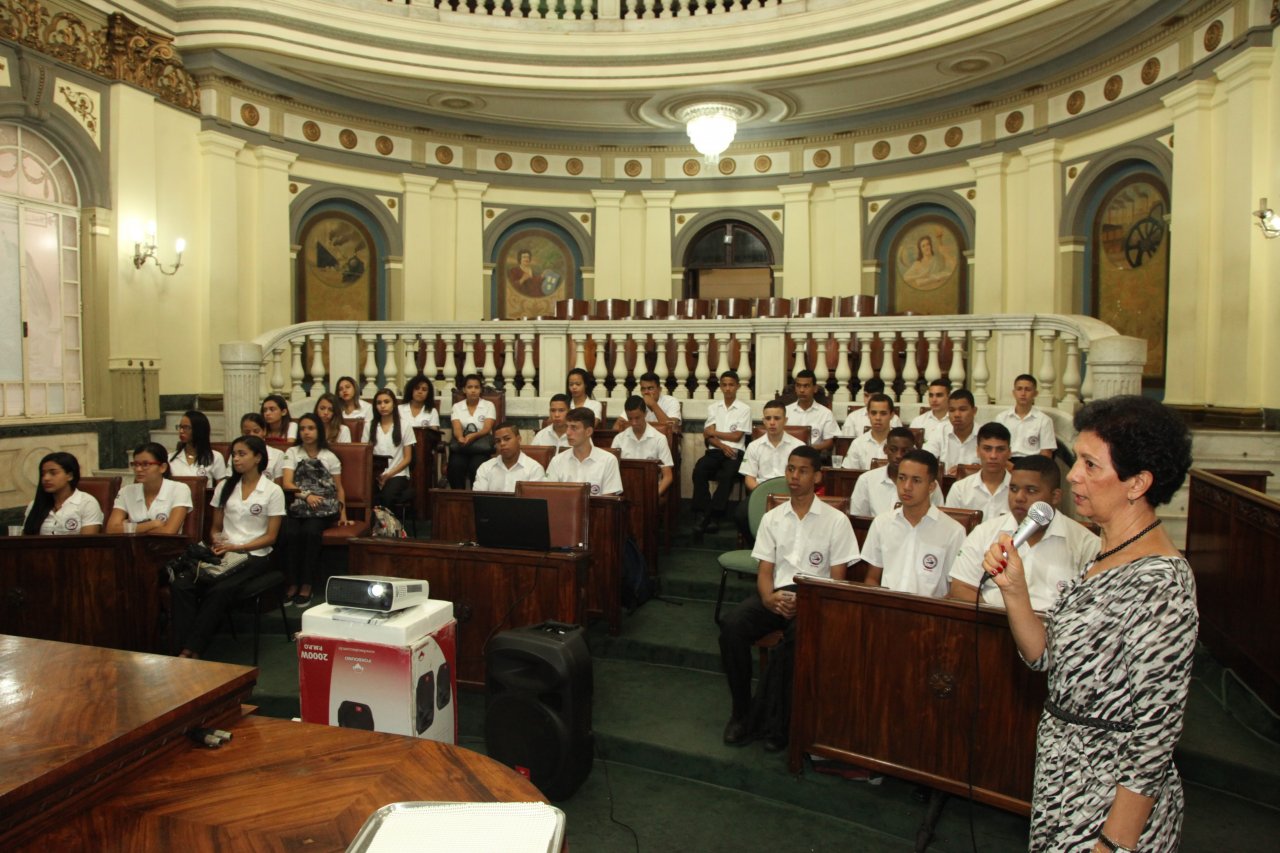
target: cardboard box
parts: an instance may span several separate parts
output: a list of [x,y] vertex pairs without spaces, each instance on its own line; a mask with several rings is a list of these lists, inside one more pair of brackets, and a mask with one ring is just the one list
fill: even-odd
[[319,604],[304,612],[302,633],[298,636],[299,674],[302,720],[309,722],[392,733],[456,743],[457,723],[456,678],[456,627],[451,603],[433,600],[389,615]]

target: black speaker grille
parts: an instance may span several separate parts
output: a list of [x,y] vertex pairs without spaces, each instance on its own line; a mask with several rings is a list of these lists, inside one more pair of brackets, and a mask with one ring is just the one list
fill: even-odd
[[559,716],[539,703],[536,698],[526,695],[508,694],[492,699],[486,712],[485,725],[485,740],[490,757],[512,767],[521,766],[529,769],[532,783],[540,787],[558,774],[566,757],[569,733]]

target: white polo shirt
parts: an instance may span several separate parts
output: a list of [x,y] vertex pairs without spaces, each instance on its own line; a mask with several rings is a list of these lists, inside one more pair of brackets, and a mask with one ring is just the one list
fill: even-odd
[[[658,407],[665,413],[669,419],[682,420],[680,401],[671,395],[660,393],[657,400]],[[657,421],[657,416],[653,411],[648,409],[646,404],[646,420],[652,423]]]
[[[496,408],[490,400],[479,399],[473,412],[469,410],[465,400],[461,400],[453,405],[450,414],[450,423],[462,423],[463,434],[468,434],[468,426],[475,426],[473,432],[483,429],[486,420],[491,419],[496,420]],[[401,423],[406,423],[403,418]]]
[[1001,413],[995,420],[1007,428],[1012,436],[1011,449],[1013,457],[1018,457],[1038,454],[1043,450],[1054,450],[1057,445],[1052,419],[1033,405],[1030,411],[1025,417],[1020,417],[1016,412],[1016,408],[1011,408]]
[[[1100,551],[1100,541],[1097,536],[1062,512],[1058,512],[1035,547],[1025,544],[1018,549],[1025,570],[1028,588],[1033,608],[1039,611],[1050,611],[1065,590],[1080,577]],[[978,588],[985,573],[982,567],[983,556],[1001,533],[1013,534],[1019,525],[1010,512],[1002,516],[982,522],[966,538],[951,572],[951,578]],[[994,582],[989,582],[982,591],[982,603],[1004,608],[1003,596]]]
[[[320,449],[315,458],[319,460],[335,481],[341,476],[342,470],[341,462],[338,456],[329,449]],[[305,449],[300,446],[294,446],[285,451],[281,463],[281,474],[285,470],[296,470],[298,462],[305,458],[310,458]]]
[[[367,442],[374,416],[374,408],[370,403],[362,399],[357,398],[356,403],[356,409],[349,413],[344,411],[339,413],[339,417],[345,420],[364,420],[363,436]],[[340,405],[344,404],[339,400]]]
[[[840,435],[857,437],[870,430],[869,416],[864,406],[849,413],[841,430]],[[903,426],[899,417],[895,412],[890,421],[890,429]]]
[[168,459],[170,471],[173,476],[194,477],[205,477],[210,488],[229,474],[225,460],[219,452],[212,450],[212,460],[209,465],[189,464],[184,451],[179,450]]
[[[850,514],[874,517],[893,509],[899,501],[896,483],[889,475],[889,466],[885,465],[868,471],[859,477],[855,485],[850,504]],[[935,506],[942,505],[941,488],[934,488],[931,493],[931,503]]]
[[554,429],[554,426],[549,424],[534,435],[533,439],[530,443],[534,445],[543,446],[549,446],[557,448],[565,448],[569,447],[567,436],[567,431],[562,435],[557,435]]
[[547,481],[589,483],[591,496],[617,494],[623,491],[617,458],[607,450],[592,445],[591,452],[585,460],[579,460],[572,449],[556,455],[547,467]]
[[855,438],[851,442],[842,462],[841,468],[860,470],[871,470],[871,464],[874,460],[887,458],[883,445],[885,441],[877,441],[870,432],[864,432]]
[[859,548],[847,515],[815,497],[804,518],[798,517],[789,501],[767,512],[761,520],[752,554],[753,559],[772,562],[774,567],[774,589],[794,584],[796,573],[819,577],[831,577],[831,566],[835,564],[850,564],[859,558]]
[[882,569],[880,586],[896,591],[941,598],[948,594],[950,569],[965,539],[964,527],[932,505],[925,516],[914,527],[906,520],[901,507],[876,516],[869,529],[862,551],[863,560]]
[[190,512],[193,508],[191,489],[184,483],[166,479],[161,482],[160,489],[149,507],[146,505],[143,483],[134,483],[124,486],[116,496],[113,508],[123,510],[129,522],[140,523],[151,521],[166,522],[175,507],[184,507]]
[[740,452],[744,449],[752,427],[752,418],[749,406],[741,400],[735,400],[731,406],[726,407],[722,398],[712,402],[708,407],[705,423],[712,426],[717,432],[741,432],[743,436],[736,442],[721,441],[726,445]]
[[340,422],[337,437],[330,443],[351,443],[351,434],[349,426]]
[[931,409],[922,413],[912,420],[909,425],[912,429],[922,429],[924,433],[924,441],[935,440],[940,430],[944,430],[950,427],[949,417],[945,412],[941,418],[935,417]]
[[944,506],[982,511],[984,521],[993,519],[1009,511],[1008,505],[1009,485],[1011,481],[1011,475],[1007,470],[1004,474],[1003,480],[994,493],[990,492],[981,477],[982,472],[978,471],[957,481],[950,487]]
[[932,453],[937,457],[943,474],[959,464],[979,464],[978,453],[977,430],[975,426],[967,439],[962,442],[951,428],[940,431],[932,442],[926,442],[924,449]]
[[412,427],[424,426],[433,427],[439,427],[440,423],[438,414],[434,406],[424,406],[416,417],[412,413],[410,404],[404,403],[397,408],[402,421]]
[[282,478],[284,458],[287,451],[283,451],[269,444],[267,446],[267,454],[268,458],[266,467],[263,474],[274,481],[280,482]]
[[622,459],[646,459],[657,460],[662,467],[673,467],[674,463],[668,440],[663,434],[653,427],[646,424],[646,430],[640,438],[636,437],[634,430],[630,427],[616,434],[611,444],[613,448],[619,450]]
[[761,481],[785,475],[787,462],[793,450],[806,444],[784,430],[776,447],[771,443],[767,434],[754,439],[747,447],[738,473],[749,476]]
[[474,491],[506,492],[513,493],[517,483],[522,481],[537,482],[547,480],[547,475],[542,466],[535,460],[521,452],[514,465],[508,468],[500,457],[495,457],[482,463],[475,475],[473,487]]
[[[85,492],[75,489],[59,509],[50,509],[39,530],[39,535],[57,535],[80,534],[85,526],[100,525],[104,522],[103,511],[96,498]],[[24,520],[30,516],[34,501],[27,505]]]
[[[394,443],[392,431],[383,429],[380,423],[373,425],[373,456],[389,457],[387,468],[391,469],[400,464],[405,457],[404,448],[416,444],[416,439],[412,428],[402,421],[400,425],[402,442],[399,446]],[[400,477],[409,477],[409,466],[406,466],[393,476]]]
[[[230,544],[243,544],[263,536],[267,531],[269,517],[286,515],[285,495],[279,485],[261,476],[247,500],[241,497],[241,487],[238,483],[230,495],[223,510],[222,532]],[[271,553],[273,547],[267,546],[248,552],[253,556],[265,556]],[[219,487],[214,494],[212,505],[216,508],[221,506],[223,487]]]
[[601,421],[603,409],[602,404],[597,400],[590,398],[586,398],[580,405],[574,404],[571,399],[569,403],[570,410],[577,408],[586,408],[593,412],[597,422]]
[[815,444],[832,438],[838,433],[838,425],[830,409],[816,402],[812,403],[808,409],[802,408],[797,400],[786,407],[787,425],[800,425],[810,427],[810,444]]

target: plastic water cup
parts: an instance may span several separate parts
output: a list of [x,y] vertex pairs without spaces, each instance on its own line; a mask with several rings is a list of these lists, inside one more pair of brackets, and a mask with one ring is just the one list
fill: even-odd
[[125,534],[131,534],[136,533],[137,527],[138,527],[137,523],[130,521],[126,521],[123,525],[123,529]]

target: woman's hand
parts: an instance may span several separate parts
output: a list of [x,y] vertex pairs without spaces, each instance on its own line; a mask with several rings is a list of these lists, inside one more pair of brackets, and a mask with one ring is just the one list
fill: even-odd
[[310,507],[315,508],[322,504],[323,500],[321,496],[314,494],[308,494],[305,499],[307,503]]
[[994,544],[990,546],[983,560],[983,568],[991,577],[1003,594],[1018,593],[1027,593],[1024,567],[1019,554],[1012,545],[1012,539],[1008,534],[1002,533]]
[[349,526],[355,524],[355,521],[349,520],[344,509],[339,515],[338,526]]
[[239,546],[223,541],[215,542],[212,548],[213,553],[217,555],[221,555],[225,553],[234,552],[240,550]]

